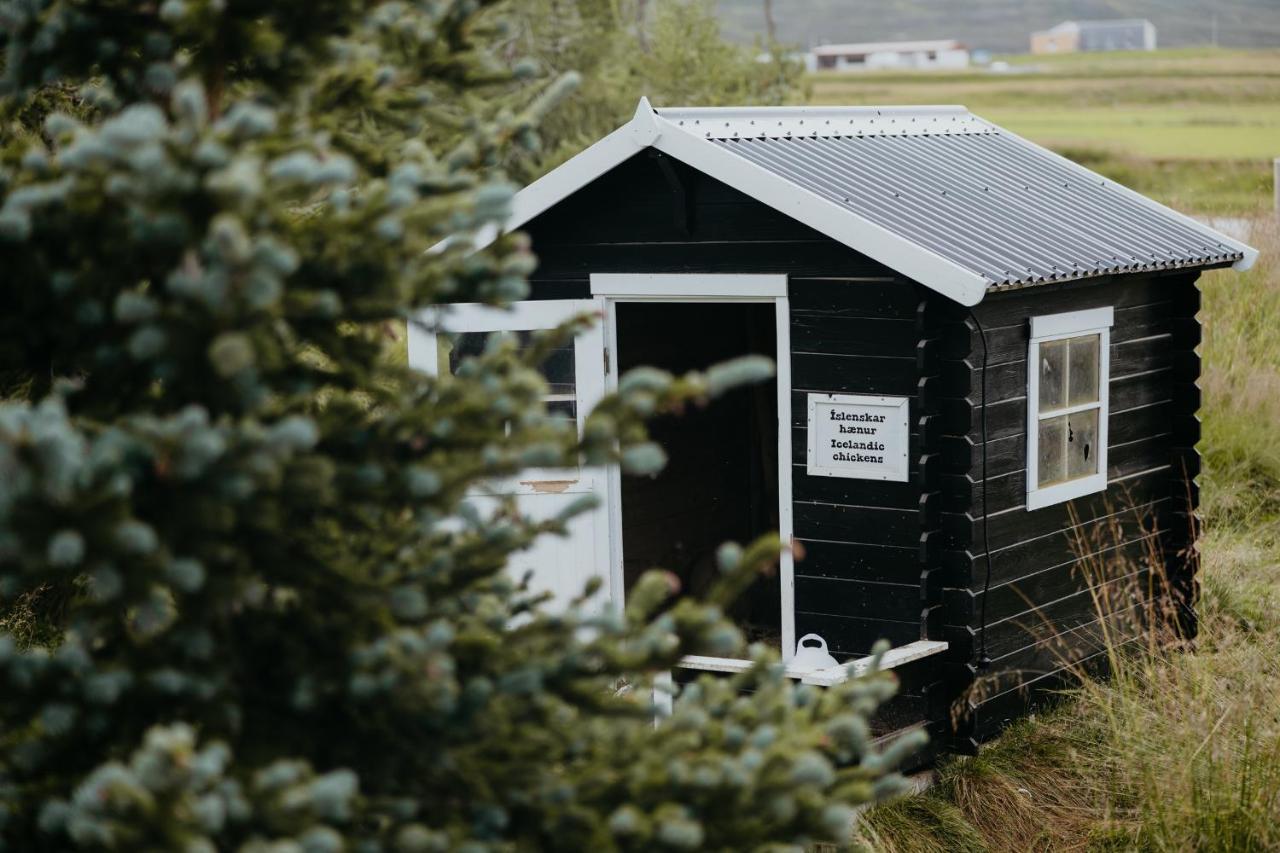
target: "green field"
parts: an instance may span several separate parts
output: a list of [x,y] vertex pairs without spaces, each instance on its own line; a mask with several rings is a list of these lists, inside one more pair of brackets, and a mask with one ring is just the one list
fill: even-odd
[[815,104],[957,104],[1165,202],[1195,213],[1253,215],[1270,202],[1272,159],[1280,155],[1280,50],[1234,51],[1200,49],[1139,54],[1083,54],[1053,57],[1008,57],[1009,72],[996,73],[975,69],[961,73],[814,74],[809,81],[809,101]]

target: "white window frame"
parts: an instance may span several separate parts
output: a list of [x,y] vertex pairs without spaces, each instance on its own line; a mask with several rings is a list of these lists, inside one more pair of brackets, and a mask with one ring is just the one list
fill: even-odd
[[[550,330],[580,315],[598,313],[598,302],[587,299],[517,301],[502,307],[471,303],[442,305],[420,311],[408,324],[408,366],[436,376],[450,374],[450,364],[442,362],[438,338],[440,334],[539,331]],[[538,518],[556,502],[573,500],[578,496],[595,495],[603,501],[607,494],[607,477],[602,465],[586,465],[580,460],[565,467],[527,467],[510,476],[494,476],[470,484],[466,499],[486,503],[493,497],[513,497],[523,513]],[[577,515],[561,542],[579,552],[590,550],[592,556],[555,563],[570,570],[541,577],[546,583],[535,582],[535,588],[553,593],[552,611],[559,611],[580,594],[587,580],[596,577],[608,583],[609,525],[604,505]],[[574,335],[574,395],[577,401],[576,428],[581,436],[587,416],[604,395],[604,334],[597,322]],[[592,613],[610,608],[611,596],[587,604]],[[535,558],[544,567],[551,563]],[[518,616],[513,625],[525,618]]]
[[[1110,331],[1114,323],[1114,309],[1109,306],[1100,308],[1031,317],[1027,364],[1026,493],[1026,510],[1031,511],[1102,491],[1107,489],[1109,396],[1110,376]],[[1098,402],[1063,407],[1046,414],[1039,411],[1039,350],[1042,343],[1095,334],[1099,336]],[[1044,417],[1056,417],[1093,409],[1098,409],[1097,473],[1091,475],[1044,487],[1038,487],[1039,421]]]
[[[599,312],[599,304],[593,300],[577,299],[515,301],[504,307],[475,303],[450,304],[424,310],[408,327],[409,364],[434,376],[449,373],[449,366],[439,364],[438,335],[442,333],[495,333],[517,331],[513,326],[521,326],[527,331],[548,331],[579,315]],[[586,417],[604,394],[604,379],[594,368],[604,344],[604,333],[597,323],[574,336],[576,425],[579,436],[583,433]],[[479,493],[516,494],[533,493],[549,484],[576,482],[585,477],[582,465],[565,468],[531,467],[523,469],[518,481],[499,481],[482,484]],[[552,402],[557,395],[546,395],[543,402]]]

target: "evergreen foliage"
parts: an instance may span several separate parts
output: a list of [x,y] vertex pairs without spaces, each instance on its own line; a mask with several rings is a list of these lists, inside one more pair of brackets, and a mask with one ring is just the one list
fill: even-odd
[[451,301],[502,303],[524,296],[534,259],[521,235],[503,236],[474,252],[477,233],[504,220],[513,190],[493,169],[515,147],[533,145],[538,124],[574,82],[563,76],[525,101],[517,78],[533,69],[493,50],[511,42],[491,4],[477,0],[399,2],[204,0],[12,0],[0,4],[6,62],[0,113],[0,262],[7,301],[0,328],[0,580],[0,850],[365,851],[751,848],[848,837],[852,807],[897,789],[892,767],[914,744],[905,740],[880,753],[869,742],[867,716],[894,688],[885,674],[824,691],[793,686],[767,651],[750,673],[688,687],[657,729],[641,684],[688,653],[741,654],[741,639],[722,608],[778,555],[775,539],[722,549],[723,578],[707,602],[676,597],[670,574],[646,575],[617,615],[582,606],[560,614],[503,571],[509,556],[570,520],[528,521],[510,503],[484,514],[464,499],[477,480],[575,460],[643,469],[662,461],[643,420],[765,374],[757,361],[684,377],[637,370],[591,414],[582,438],[544,411],[538,361],[587,317],[520,348],[500,335],[451,382],[437,382],[387,357],[406,322],[426,306]]

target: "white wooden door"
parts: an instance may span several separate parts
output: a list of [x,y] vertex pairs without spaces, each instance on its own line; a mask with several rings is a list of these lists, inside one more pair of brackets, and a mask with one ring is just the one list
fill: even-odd
[[[609,570],[607,478],[605,470],[581,465],[573,468],[527,469],[518,478],[489,482],[476,489],[468,498],[483,515],[496,507],[498,496],[515,495],[521,512],[535,520],[553,516],[584,495],[596,495],[600,508],[578,516],[570,525],[567,536],[542,536],[529,550],[513,555],[508,569],[517,580],[532,571],[532,588],[554,594],[554,606],[562,606],[581,593],[590,578],[599,577],[605,584],[592,607],[601,607],[610,599]],[[601,310],[594,300],[548,300],[515,303],[509,310],[474,304],[449,306],[427,312],[409,326],[409,365],[433,374],[452,373],[463,359],[482,350],[490,333],[508,331],[522,340],[536,330],[550,329],[576,315]],[[575,420],[580,435],[585,418],[604,392],[604,335],[599,322],[554,353],[540,368],[550,388],[545,400],[551,413]]]

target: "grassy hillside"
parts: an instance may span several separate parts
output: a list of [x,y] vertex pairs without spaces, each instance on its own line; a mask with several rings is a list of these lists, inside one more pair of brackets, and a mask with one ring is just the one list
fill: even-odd
[[1280,50],[1232,51],[1203,48],[1151,53],[1016,58],[1012,72],[819,74],[810,77],[810,101],[826,105],[956,103],[1176,207],[1205,214],[1249,215],[1270,202],[1271,158],[1280,155]]
[[[1272,0],[1052,0],[965,0],[964,4],[949,0],[772,0],[780,39],[805,46],[817,43],[900,39],[957,38],[973,47],[1003,52],[1027,51],[1030,33],[1068,19],[1148,18],[1157,26],[1159,43],[1165,47],[1211,44],[1214,12],[1217,16],[1218,44],[1231,47],[1280,46],[1280,6]],[[762,0],[716,0],[727,36],[748,41],[765,31]]]

